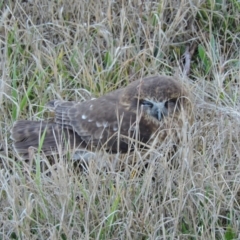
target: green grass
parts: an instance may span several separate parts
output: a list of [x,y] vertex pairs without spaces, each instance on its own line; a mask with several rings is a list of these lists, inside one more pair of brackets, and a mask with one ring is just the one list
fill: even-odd
[[[0,156],[1,161],[0,180],[0,239],[7,239],[222,239],[226,240],[239,239],[240,189],[240,125],[240,55],[240,2],[235,0],[217,1],[172,0],[152,1],[39,1],[37,5],[30,2],[18,1],[0,1],[1,18],[0,23],[1,46],[0,63],[0,99],[1,103]],[[177,76],[189,86],[195,106],[195,121],[190,129],[182,129],[183,140],[180,144],[174,160],[177,164],[171,167],[167,161],[171,137],[162,143],[157,144],[155,151],[150,151],[148,155],[137,150],[133,153],[122,155],[110,155],[103,151],[97,152],[84,171],[79,169],[71,159],[71,153],[67,156],[55,156],[50,159],[42,156],[38,152],[29,163],[19,159],[11,146],[10,132],[13,122],[19,119],[27,119],[38,120],[48,116],[44,106],[49,100],[58,99],[83,101],[95,97],[124,86],[137,78],[159,74]],[[189,77],[183,76],[180,67],[181,57],[187,46],[194,44],[198,45],[191,60],[191,69]],[[135,172],[144,162],[149,162],[148,167],[143,173]]]

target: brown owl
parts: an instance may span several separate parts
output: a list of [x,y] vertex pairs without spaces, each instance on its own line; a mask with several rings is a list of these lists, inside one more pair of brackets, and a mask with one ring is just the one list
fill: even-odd
[[137,80],[129,84],[128,86],[109,93],[96,99],[80,102],[54,100],[48,103],[48,107],[55,112],[55,116],[54,121],[40,121],[20,120],[15,122],[11,133],[14,149],[25,159],[29,158],[29,147],[39,149],[46,155],[52,155],[55,153],[65,153],[72,150],[89,148],[94,149],[98,149],[103,148],[112,153],[120,152],[124,153],[132,149],[137,143],[139,147],[151,144],[152,139],[157,137],[162,142],[168,133],[168,130],[174,125],[181,127],[184,121],[192,122],[192,105],[189,94],[187,90],[182,83],[171,77],[161,76],[154,76]]

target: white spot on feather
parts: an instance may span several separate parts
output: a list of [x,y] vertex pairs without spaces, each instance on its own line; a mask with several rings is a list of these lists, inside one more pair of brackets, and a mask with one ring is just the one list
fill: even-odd
[[98,127],[102,127],[102,124],[100,122],[96,122],[96,126]]
[[93,108],[93,105],[90,105],[90,110],[94,109]]
[[88,119],[88,122],[93,122],[93,119]]
[[130,131],[136,131],[136,127],[134,126],[133,125],[130,129]]
[[117,131],[118,129],[117,125],[116,127],[115,125],[113,128],[113,131]]
[[87,117],[87,116],[83,114],[82,117],[82,119],[86,119]]
[[102,124],[104,128],[108,127],[109,123],[108,125],[108,122],[104,121],[106,122],[102,122],[104,123]]

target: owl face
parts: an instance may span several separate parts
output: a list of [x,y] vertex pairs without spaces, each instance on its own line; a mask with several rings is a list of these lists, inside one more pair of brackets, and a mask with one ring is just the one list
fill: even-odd
[[174,99],[172,99],[167,100],[158,102],[153,100],[146,99],[142,99],[139,101],[139,105],[141,109],[142,112],[148,116],[155,119],[156,120],[160,121],[164,119],[164,117],[172,116],[173,114],[178,112],[180,108],[180,103],[179,99],[172,98]]
[[191,117],[191,102],[188,91],[181,82],[169,77],[150,77],[141,81],[137,81],[133,82],[126,88],[121,96],[120,101],[121,105],[124,106],[127,111],[131,111],[136,113],[140,113],[143,118],[147,121],[151,121],[151,124],[159,125],[163,120],[169,117],[176,119],[182,116],[181,112],[187,112],[186,117]]

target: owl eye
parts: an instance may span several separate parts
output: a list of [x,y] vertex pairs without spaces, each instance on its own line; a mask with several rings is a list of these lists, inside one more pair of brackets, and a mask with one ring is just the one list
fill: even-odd
[[153,103],[150,102],[146,100],[140,100],[140,105],[145,106],[152,108],[153,107]]
[[170,100],[166,101],[164,106],[166,106],[164,107],[168,109],[169,108],[174,108],[176,106],[177,100],[178,99],[168,99]]

